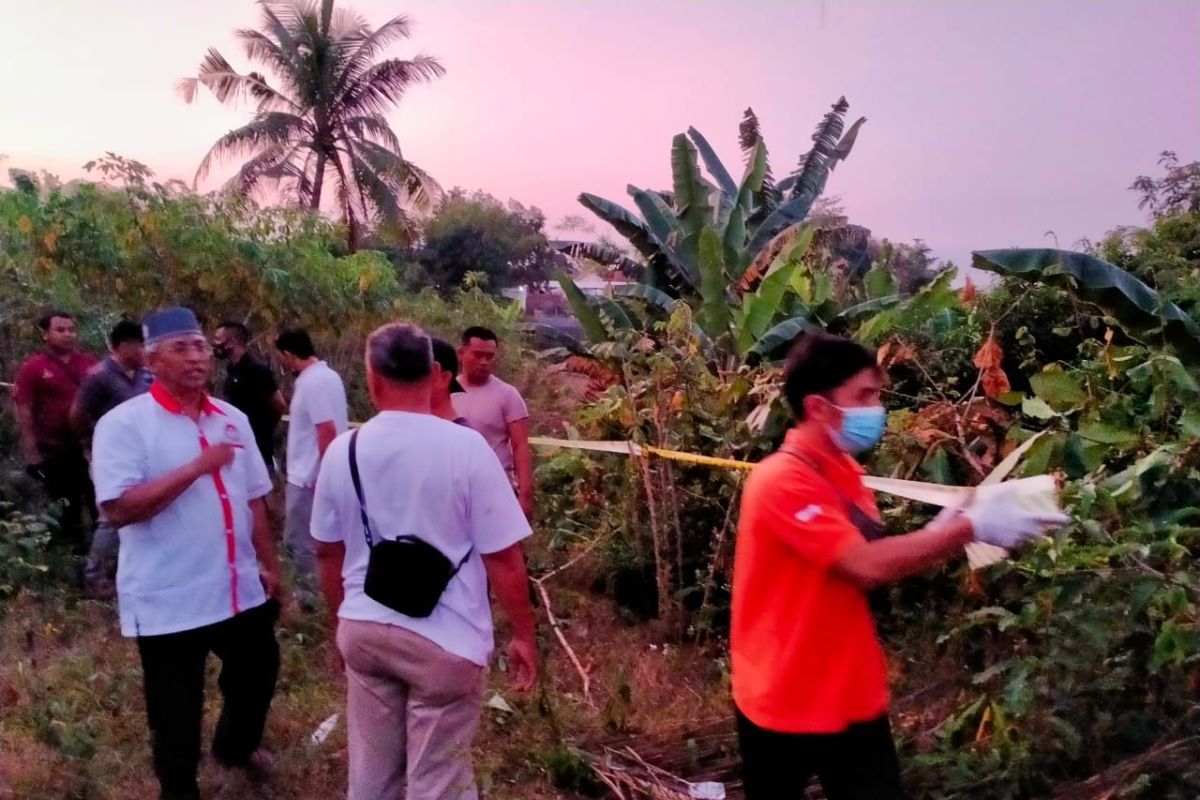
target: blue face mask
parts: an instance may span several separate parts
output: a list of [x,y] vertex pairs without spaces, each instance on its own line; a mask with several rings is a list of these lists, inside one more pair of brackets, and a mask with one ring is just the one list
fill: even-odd
[[843,416],[840,430],[832,431],[833,438],[840,448],[852,455],[857,455],[876,446],[882,439],[886,427],[887,411],[881,406],[858,407],[846,408],[838,406]]

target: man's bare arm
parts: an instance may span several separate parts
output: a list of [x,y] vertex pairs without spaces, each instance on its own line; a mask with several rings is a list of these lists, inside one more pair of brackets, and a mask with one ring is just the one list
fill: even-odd
[[961,552],[962,548],[974,538],[971,522],[960,516],[942,527],[929,527],[907,534],[888,537],[860,544],[847,551],[834,565],[833,571],[863,589],[869,589],[896,581],[929,568]]
[[335,621],[344,597],[344,589],[342,575],[345,552],[345,545],[341,542],[331,542],[316,541],[316,554],[319,584],[331,615]]
[[507,429],[513,453],[513,461],[518,483],[518,495],[522,509],[528,517],[532,518],[534,498],[533,462],[531,448],[529,442],[529,420],[526,418],[508,423]]
[[250,502],[253,517],[252,540],[260,567],[264,588],[270,597],[278,597],[280,589],[280,563],[277,546],[264,498],[258,498]]
[[200,477],[218,470],[232,462],[236,450],[230,445],[222,443],[205,448],[196,459],[152,481],[128,489],[119,498],[102,503],[102,510],[107,520],[116,527],[122,527],[144,521],[159,514],[190,487]]
[[513,629],[513,637],[507,649],[510,665],[510,679],[514,689],[520,692],[530,691],[537,682],[538,666],[533,609],[530,602],[529,585],[521,543],[517,543],[499,552],[482,555],[493,594]]
[[336,437],[337,433],[336,427],[332,421],[327,421],[316,424],[316,434],[318,446],[319,458],[323,458],[326,450]]

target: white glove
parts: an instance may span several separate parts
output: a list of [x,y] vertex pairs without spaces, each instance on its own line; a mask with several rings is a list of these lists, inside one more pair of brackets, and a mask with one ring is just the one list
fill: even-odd
[[1070,518],[1058,507],[1055,481],[1050,475],[977,487],[973,498],[962,513],[972,524],[975,540],[1010,550],[1015,549],[1028,540],[1045,535],[1047,529],[1057,527],[1069,522]]

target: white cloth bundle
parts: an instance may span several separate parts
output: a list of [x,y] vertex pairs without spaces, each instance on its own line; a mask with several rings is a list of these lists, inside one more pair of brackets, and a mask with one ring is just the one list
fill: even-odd
[[[956,487],[913,481],[866,476],[863,483],[873,490],[941,507],[963,508],[975,498],[994,491],[1014,469],[1022,457],[1042,434],[1038,433],[1024,442],[1004,459],[977,487]],[[1028,511],[1048,514],[1060,512],[1056,481],[1052,476],[1042,475],[1006,482],[1006,490]],[[1008,552],[1002,548],[980,542],[971,542],[965,548],[969,565],[973,570],[994,564],[1008,557]]]

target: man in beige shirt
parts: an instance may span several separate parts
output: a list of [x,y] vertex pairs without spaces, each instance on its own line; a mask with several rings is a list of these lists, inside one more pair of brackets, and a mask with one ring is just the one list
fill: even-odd
[[466,419],[468,425],[482,435],[494,451],[516,488],[521,507],[527,517],[532,518],[534,505],[534,491],[532,457],[529,441],[529,412],[519,390],[493,375],[499,346],[498,338],[494,332],[484,327],[474,326],[463,332],[459,354],[462,371],[458,379],[464,392],[453,395],[452,400],[457,413]]

